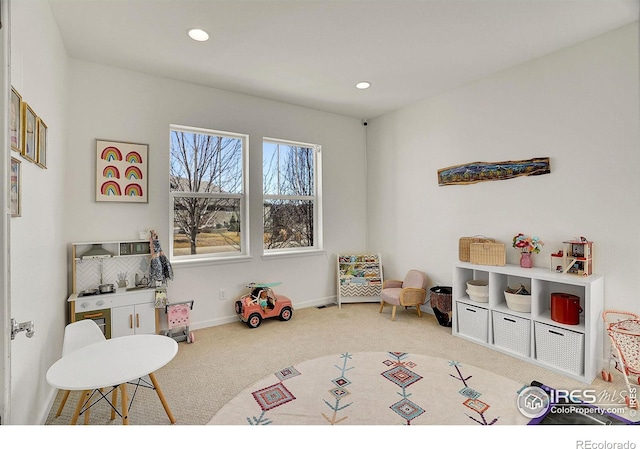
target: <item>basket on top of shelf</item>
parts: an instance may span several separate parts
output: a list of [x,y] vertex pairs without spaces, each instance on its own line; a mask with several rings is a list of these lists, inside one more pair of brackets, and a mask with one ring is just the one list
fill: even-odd
[[488,243],[495,242],[494,238],[489,238],[482,236],[475,236],[471,237],[461,237],[459,240],[459,260],[462,262],[470,262],[471,250],[470,244],[474,243]]
[[506,264],[506,252],[504,243],[490,242],[486,242],[482,243],[470,243],[470,262],[474,264],[484,265],[503,266]]

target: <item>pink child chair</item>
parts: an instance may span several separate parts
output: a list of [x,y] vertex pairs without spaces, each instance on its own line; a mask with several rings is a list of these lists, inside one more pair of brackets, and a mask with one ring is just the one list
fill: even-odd
[[426,303],[426,296],[427,278],[425,274],[417,270],[410,270],[406,275],[404,280],[385,280],[382,287],[380,312],[381,314],[386,304],[392,306],[392,320],[395,320],[396,306],[404,306],[405,308],[416,307],[418,316],[421,317],[421,311],[420,306]]

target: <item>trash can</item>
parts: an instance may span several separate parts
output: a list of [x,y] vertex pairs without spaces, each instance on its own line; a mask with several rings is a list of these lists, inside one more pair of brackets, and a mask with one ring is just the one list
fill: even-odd
[[430,289],[430,299],[431,307],[438,322],[441,326],[448,327],[452,327],[452,287],[444,286],[435,286]]

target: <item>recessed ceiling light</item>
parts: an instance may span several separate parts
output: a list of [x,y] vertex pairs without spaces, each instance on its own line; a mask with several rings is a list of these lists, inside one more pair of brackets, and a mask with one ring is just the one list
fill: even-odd
[[366,81],[361,81],[363,82],[359,82],[356,84],[356,88],[361,89],[369,89],[367,88],[371,87],[371,83]]
[[208,40],[209,38],[209,34],[205,31],[201,29],[193,28],[195,29],[189,29],[188,31],[188,35],[194,40],[199,42],[203,42]]

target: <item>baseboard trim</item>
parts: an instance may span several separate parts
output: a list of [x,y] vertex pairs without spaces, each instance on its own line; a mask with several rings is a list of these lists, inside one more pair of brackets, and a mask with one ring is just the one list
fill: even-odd
[[[191,323],[189,327],[192,330],[196,330],[227,324],[239,321],[239,319],[236,314],[230,314],[230,315],[210,320]],[[319,298],[294,304],[294,311],[297,309],[302,309],[310,307],[315,307],[324,306],[336,303],[336,296],[328,296],[330,297]]]

